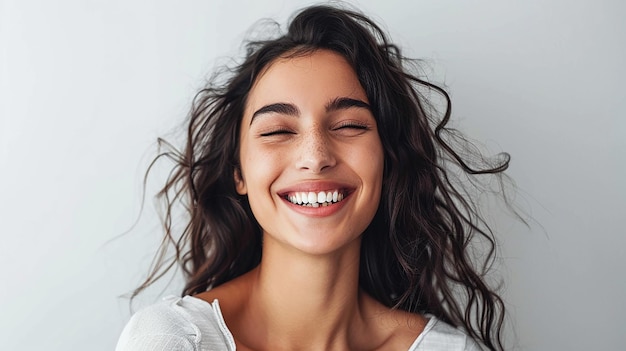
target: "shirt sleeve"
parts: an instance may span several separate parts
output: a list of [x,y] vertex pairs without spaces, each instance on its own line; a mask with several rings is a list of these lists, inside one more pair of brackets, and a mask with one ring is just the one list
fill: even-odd
[[465,348],[462,350],[467,351],[479,351],[483,350],[476,341],[468,336],[466,336],[465,342],[466,340]]
[[194,325],[189,323],[176,312],[161,305],[154,305],[140,311],[133,315],[125,327],[121,334],[116,347],[116,351],[199,351],[199,333]]
[[482,349],[477,342],[461,330],[433,317],[431,317],[426,327],[408,351],[481,351]]

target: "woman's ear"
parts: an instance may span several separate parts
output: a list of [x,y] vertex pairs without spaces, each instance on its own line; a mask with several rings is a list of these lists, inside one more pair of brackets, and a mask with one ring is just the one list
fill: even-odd
[[234,171],[234,179],[237,193],[240,195],[246,195],[247,193],[247,188],[244,180],[241,174],[239,167],[236,167]]

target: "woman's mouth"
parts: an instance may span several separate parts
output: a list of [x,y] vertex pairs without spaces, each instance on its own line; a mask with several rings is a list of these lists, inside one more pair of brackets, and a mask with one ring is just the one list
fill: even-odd
[[305,207],[321,207],[328,206],[332,204],[340,202],[348,195],[346,190],[340,189],[332,190],[314,192],[292,192],[282,195],[285,199],[293,204]]

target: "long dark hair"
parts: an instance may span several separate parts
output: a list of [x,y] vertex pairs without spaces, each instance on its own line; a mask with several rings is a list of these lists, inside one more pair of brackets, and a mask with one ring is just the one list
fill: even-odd
[[[478,209],[450,169],[451,165],[468,176],[489,175],[500,177],[509,164],[508,153],[491,161],[470,150],[471,158],[463,157],[447,136],[454,135],[446,126],[451,114],[450,98],[445,91],[412,73],[413,61],[403,57],[398,47],[390,43],[380,27],[357,11],[327,6],[313,6],[300,11],[290,22],[287,32],[277,38],[249,42],[244,63],[215,77],[195,98],[189,120],[184,151],[179,153],[171,147],[160,155],[174,159],[175,165],[165,185],[159,193],[166,205],[164,221],[165,235],[160,252],[148,278],[132,295],[135,296],[178,263],[187,277],[183,295],[200,293],[236,278],[258,265],[261,259],[261,229],[251,211],[246,197],[236,194],[233,174],[238,170],[239,130],[247,97],[257,76],[269,63],[280,57],[305,55],[319,49],[331,50],[343,56],[353,68],[368,97],[384,150],[383,195],[375,217],[363,235],[361,253],[359,285],[369,294],[387,306],[412,312],[432,314],[452,325],[463,327],[469,335],[491,350],[503,350],[501,337],[505,306],[497,293],[487,285],[485,275],[494,259],[495,243],[492,232],[478,213]],[[189,218],[186,225],[176,234],[172,222],[174,208],[181,204]],[[439,94],[445,102],[444,110],[438,117],[422,89]],[[472,241],[487,246],[482,255],[472,255]],[[168,262],[163,255],[173,246],[176,257]]]

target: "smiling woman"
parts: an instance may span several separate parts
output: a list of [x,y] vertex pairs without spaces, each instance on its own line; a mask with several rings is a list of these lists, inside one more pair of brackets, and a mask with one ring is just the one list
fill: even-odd
[[[270,65],[258,79],[249,93],[241,124],[239,157],[240,167],[236,172],[236,187],[239,195],[246,195],[253,213],[263,232],[263,256],[286,257],[281,252],[271,253],[274,239],[304,252],[320,254],[333,252],[340,257],[349,246],[353,260],[358,260],[360,244],[357,239],[371,221],[377,209],[382,185],[383,152],[374,117],[369,107],[368,99],[353,69],[343,57],[329,50],[320,50],[305,55],[279,59]],[[331,200],[326,202],[327,192]]]
[[[451,350],[504,349],[500,339],[504,310],[500,297],[483,281],[485,272],[474,267],[488,267],[494,252],[491,232],[452,180],[445,166],[451,159],[468,174],[498,174],[508,167],[508,156],[499,164],[478,169],[469,167],[441,136],[450,115],[449,97],[443,90],[409,73],[407,61],[374,23],[360,13],[334,7],[314,6],[297,13],[285,34],[275,39],[249,43],[247,57],[223,86],[211,85],[199,93],[190,117],[186,150],[181,154],[166,154],[178,160],[171,177],[161,192],[168,205],[163,253],[172,242],[177,252],[175,262],[181,265],[188,280],[181,297],[172,297],[134,314],[119,339],[117,350],[330,350]],[[449,104],[442,120],[432,127],[419,86],[440,93]],[[182,233],[174,234],[170,215],[176,205],[183,205],[190,215]],[[474,239],[486,239],[490,246],[485,261],[472,262],[469,250]],[[147,280],[135,292],[136,296],[172,266],[160,260]]]

